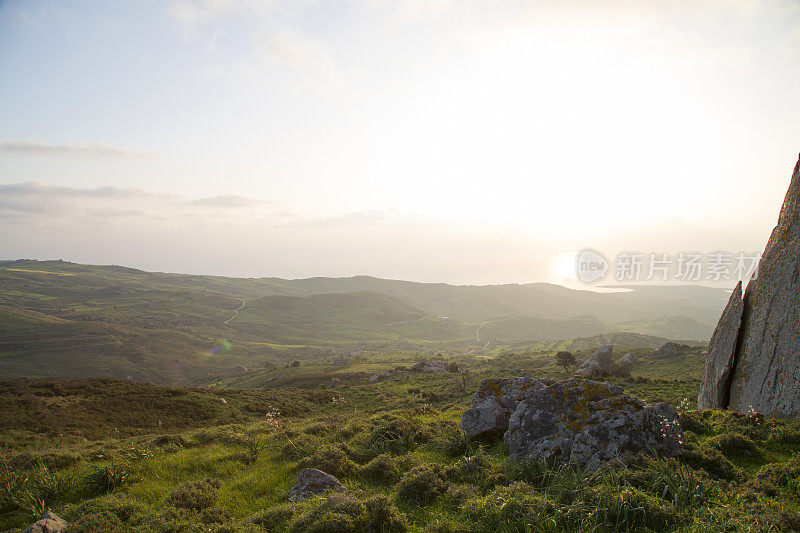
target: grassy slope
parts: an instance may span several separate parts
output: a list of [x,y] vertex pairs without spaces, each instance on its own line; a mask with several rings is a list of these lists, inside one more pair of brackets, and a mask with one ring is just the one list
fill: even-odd
[[[0,382],[0,427],[4,480],[27,475],[26,489],[0,489],[0,529],[25,526],[39,510],[36,503],[18,496],[29,489],[46,499],[45,504],[74,523],[76,530],[197,531],[360,531],[370,525],[388,531],[654,530],[658,531],[771,530],[789,529],[798,515],[799,423],[713,412],[684,412],[683,420],[687,435],[687,454],[681,461],[635,460],[595,473],[511,463],[501,444],[481,449],[460,437],[456,425],[479,379],[514,375],[524,370],[537,376],[560,377],[562,372],[552,367],[552,354],[508,353],[492,359],[463,357],[452,360],[471,374],[430,375],[398,370],[377,383],[367,383],[364,364],[378,364],[387,370],[410,364],[414,359],[388,355],[372,363],[353,362],[349,367],[334,367],[320,362],[245,376],[223,385],[245,388],[203,390],[159,387],[107,380],[56,382],[17,380]],[[644,347],[629,346],[643,358],[634,369],[632,381],[615,381],[649,401],[666,401],[673,405],[697,395],[699,350],[651,364]],[[286,504],[286,495],[298,471],[310,465],[336,474],[349,489],[348,495]],[[319,389],[335,375],[343,380],[337,389]],[[272,381],[257,383],[260,374],[270,374]],[[273,408],[280,412],[273,424]]]

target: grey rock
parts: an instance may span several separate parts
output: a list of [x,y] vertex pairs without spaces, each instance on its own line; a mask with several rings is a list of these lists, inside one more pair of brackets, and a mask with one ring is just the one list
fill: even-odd
[[513,413],[517,406],[531,391],[541,389],[555,382],[548,379],[535,379],[528,376],[508,379],[487,379],[481,383],[478,390],[472,397],[472,407],[462,415],[461,428],[471,437],[488,438],[502,435],[508,428],[509,416]]
[[682,454],[683,434],[676,411],[662,402],[651,407],[633,397],[624,394],[619,386],[574,377],[531,392],[520,402],[509,420],[509,428],[503,437],[513,458],[535,457],[592,468],[628,453],[655,453],[661,456],[676,456]]
[[770,237],[758,266],[758,276],[750,281],[745,292],[742,325],[730,391],[729,408],[742,412],[753,410],[774,416],[791,417],[800,415],[800,308],[800,161],[798,161],[775,228]]
[[584,377],[593,377],[608,376],[613,374],[615,370],[615,366],[612,358],[613,346],[609,345],[602,347],[585,361],[576,372],[576,375]]
[[331,490],[339,492],[343,492],[347,490],[339,481],[336,477],[314,468],[307,468],[299,473],[296,483],[289,491],[289,500],[294,501],[302,499]]
[[628,369],[638,362],[638,360],[632,352],[628,352],[617,362],[617,366],[621,367],[628,368]]
[[739,335],[744,305],[742,298],[742,283],[739,282],[732,293],[709,343],[709,348],[705,356],[701,386],[698,398],[698,409],[704,409],[725,407],[728,401],[728,393],[735,352]]
[[24,530],[24,533],[55,533],[65,531],[68,525],[67,522],[59,517],[54,513],[48,510],[43,516],[43,518],[39,520]]
[[651,356],[656,358],[675,357],[681,354],[685,349],[690,348],[689,346],[670,341],[669,341],[656,350],[651,352]]

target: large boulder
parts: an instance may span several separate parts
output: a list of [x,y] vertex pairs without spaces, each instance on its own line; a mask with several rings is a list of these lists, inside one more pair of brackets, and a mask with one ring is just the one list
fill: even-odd
[[732,409],[741,412],[753,410],[773,416],[786,417],[800,416],[800,306],[800,161],[797,162],[776,226],[771,235],[758,265],[757,275],[748,284],[742,301],[741,322],[735,342],[731,342],[739,303],[734,294],[725,311],[734,308],[730,313],[724,313],[718,326],[724,334],[715,335],[709,346],[706,367],[713,370],[730,364],[730,377],[719,384],[716,372],[708,372],[701,386],[701,391],[708,394],[708,403],[698,402],[702,405]]
[[740,329],[743,309],[742,290],[742,283],[739,282],[732,293],[709,343],[709,349],[706,354],[702,374],[702,381],[697,404],[700,409],[719,408],[727,405],[731,374],[734,362],[733,358]]
[[462,415],[461,428],[471,437],[488,438],[501,436],[507,429],[510,416],[515,411],[517,406],[527,395],[529,391],[544,388],[554,382],[548,379],[536,379],[526,376],[508,379],[487,379],[481,383],[478,390],[472,397],[472,408],[468,410]]
[[289,490],[289,500],[294,501],[300,500],[330,490],[341,492],[346,490],[336,477],[314,468],[307,468],[301,471],[294,486]]
[[664,456],[676,456],[682,453],[683,433],[676,411],[662,402],[651,407],[636,398],[623,394],[622,387],[575,377],[539,389],[531,390],[519,404],[509,420],[508,430],[503,437],[513,458],[537,457],[591,468],[628,453],[648,452]]
[[613,374],[615,370],[615,365],[612,358],[613,346],[608,345],[601,348],[587,359],[579,368],[576,372],[577,375],[584,377],[594,377],[609,376]]
[[47,511],[43,516],[43,518],[39,520],[24,530],[24,533],[56,533],[64,531],[67,529],[68,523],[51,511]]

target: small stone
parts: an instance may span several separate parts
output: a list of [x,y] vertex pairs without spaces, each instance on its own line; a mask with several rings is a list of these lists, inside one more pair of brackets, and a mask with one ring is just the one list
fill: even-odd
[[23,533],[58,533],[66,530],[68,523],[59,517],[53,512],[48,510],[43,516],[43,518],[33,524],[26,529],[25,529]]
[[346,491],[346,488],[341,484],[337,478],[320,470],[312,468],[307,468],[299,473],[296,483],[289,492],[289,500],[294,501],[302,499],[330,490],[341,492]]

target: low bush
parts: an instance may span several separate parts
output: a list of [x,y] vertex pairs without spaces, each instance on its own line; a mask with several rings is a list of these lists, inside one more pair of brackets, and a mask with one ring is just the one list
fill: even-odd
[[299,464],[301,468],[315,468],[332,475],[339,477],[349,475],[357,471],[359,467],[340,446],[330,445],[325,445],[316,450],[314,454],[301,460]]
[[728,433],[723,433],[710,438],[703,445],[716,448],[726,454],[734,456],[744,455],[749,456],[754,456],[759,453],[757,448],[752,439],[738,432],[732,432]]
[[398,461],[392,456],[388,454],[381,454],[370,461],[363,467],[361,471],[364,476],[375,481],[386,483],[396,483],[400,477],[400,469],[398,465]]
[[186,509],[200,511],[210,508],[217,502],[218,492],[222,484],[219,479],[205,479],[183,484],[170,492],[166,499],[166,504],[177,509]]
[[307,510],[290,523],[288,531],[298,533],[360,533],[366,531],[373,531],[387,533],[401,533],[408,530],[404,517],[389,499],[384,496],[374,496],[363,501],[343,494],[331,494],[325,497],[319,497],[311,501]]
[[446,492],[449,486],[448,477],[452,476],[453,470],[438,463],[426,463],[415,467],[404,475],[396,486],[397,496],[400,500],[422,504],[428,504]]

